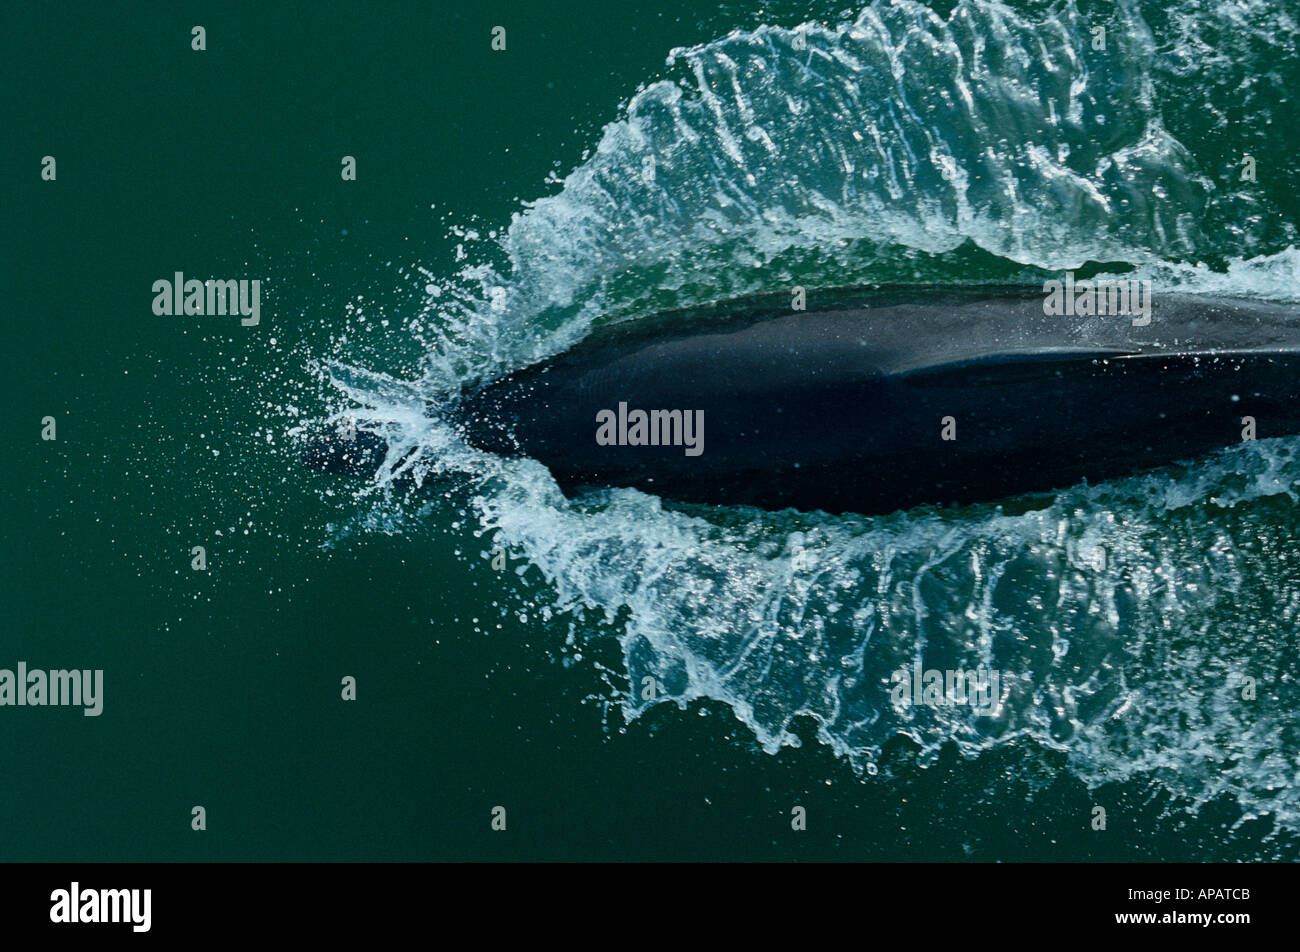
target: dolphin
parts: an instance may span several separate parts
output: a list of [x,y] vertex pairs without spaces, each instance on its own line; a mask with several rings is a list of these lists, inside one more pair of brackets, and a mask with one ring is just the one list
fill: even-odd
[[[989,502],[1115,478],[1184,461],[1244,439],[1300,433],[1300,309],[1277,303],[1186,294],[1150,294],[1144,314],[1051,314],[1040,289],[976,287],[948,290],[902,288],[821,292],[816,310],[791,310],[788,296],[723,303],[599,327],[570,350],[469,390],[438,412],[454,421],[466,442],[485,451],[540,460],[568,495],[594,488],[631,487],[680,503],[878,514],[916,506]],[[307,445],[302,461],[318,469],[373,476],[388,449],[380,437],[363,429],[349,444],[327,436]]]

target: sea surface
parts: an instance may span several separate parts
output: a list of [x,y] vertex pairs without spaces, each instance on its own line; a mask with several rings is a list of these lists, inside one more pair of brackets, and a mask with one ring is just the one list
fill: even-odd
[[[0,860],[196,859],[1298,860],[1300,850],[1300,437],[1271,435],[1159,473],[1063,490],[1033,506],[972,505],[865,516],[674,505],[629,489],[565,498],[541,463],[500,459],[468,448],[436,411],[464,389],[567,349],[600,324],[751,294],[862,285],[1037,285],[1066,271],[1152,280],[1155,290],[1300,302],[1300,8],[1290,1],[783,3],[228,5],[219,10],[6,8],[0,17],[5,200],[0,555],[0,666],[103,668],[104,712],[0,707]],[[350,419],[383,435],[425,484],[422,491],[305,471],[295,459],[303,435]],[[891,671],[923,667],[1000,670],[1006,696],[997,713],[888,703]],[[261,320],[153,314],[153,281],[185,277],[262,280]],[[57,157],[57,180],[40,179],[44,155]],[[206,27],[207,50],[190,49],[193,25]]]

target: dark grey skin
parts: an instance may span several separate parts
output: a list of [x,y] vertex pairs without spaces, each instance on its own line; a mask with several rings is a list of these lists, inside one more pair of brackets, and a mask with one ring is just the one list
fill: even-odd
[[[1149,326],[1134,326],[1132,316],[1048,316],[1042,291],[1000,290],[845,292],[823,309],[798,312],[747,302],[598,329],[569,351],[464,394],[450,412],[469,443],[494,453],[530,456],[545,464],[568,494],[592,487],[632,487],[679,502],[873,514],[928,504],[984,502],[1113,478],[1192,458],[1243,439],[1243,417],[1254,417],[1259,438],[1300,433],[1300,309],[1255,301],[1155,294]],[[682,446],[597,445],[597,414],[622,402],[630,409],[703,410],[703,454],[689,457]],[[360,444],[341,450],[331,440],[314,444],[303,457],[318,468],[372,474],[383,459],[383,442],[372,434],[358,434]]]

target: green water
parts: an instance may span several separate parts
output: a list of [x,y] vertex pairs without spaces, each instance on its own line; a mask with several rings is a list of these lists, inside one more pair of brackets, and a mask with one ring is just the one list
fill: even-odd
[[[809,16],[799,5],[695,11],[697,5],[411,4],[401,13],[367,4],[257,4],[191,11],[8,5],[0,16],[4,198],[3,438],[9,455],[0,478],[0,666],[103,668],[106,694],[100,718],[60,708],[0,708],[0,858],[8,860],[683,859],[1295,859],[1296,841],[1266,818],[1228,829],[1242,812],[1225,796],[1186,814],[1156,780],[1136,778],[1090,790],[1066,768],[1065,754],[1013,744],[968,760],[950,749],[923,769],[902,740],[887,745],[876,777],[860,777],[798,721],[803,745],[765,754],[728,706],[715,701],[657,707],[625,726],[596,665],[624,666],[612,633],[576,662],[560,651],[570,619],[543,620],[529,607],[548,598],[543,579],[491,571],[475,521],[453,504],[416,517],[419,529],[353,535],[324,548],[348,510],[346,483],[300,470],[273,406],[322,412],[310,358],[344,354],[373,369],[414,377],[423,348],[400,327],[423,294],[418,264],[441,276],[456,268],[455,222],[502,230],[524,202],[557,191],[546,177],[576,168],[636,89],[664,75],[667,52],[763,23],[793,26]],[[1196,128],[1192,98],[1166,106],[1201,170],[1226,181],[1243,144],[1273,161],[1250,211],[1216,213],[1249,233],[1240,254],[1280,253],[1300,212],[1294,106],[1277,103],[1269,129]],[[261,325],[244,329],[234,317],[155,317],[151,284],[179,270],[189,277],[262,278]],[[1284,552],[1296,518],[1285,496],[1247,503],[1233,517]],[[940,265],[1000,278],[1022,267],[966,247]],[[1111,822],[1103,834],[1088,826],[1093,804],[1106,803]],[[808,830],[791,831],[792,806],[808,808]],[[491,28],[507,26],[508,50],[492,52]],[[357,181],[340,179],[342,156],[357,157]],[[207,28],[207,51],[190,50],[193,25]],[[57,180],[40,180],[43,155],[57,158]],[[207,571],[191,569],[191,547],[206,546]],[[347,316],[359,294],[368,302],[364,325]],[[343,677],[357,678],[357,700],[340,699]],[[193,806],[206,807],[207,830],[191,830]],[[489,826],[496,805],[508,810],[504,834]],[[40,439],[45,416],[57,420],[57,440]]]

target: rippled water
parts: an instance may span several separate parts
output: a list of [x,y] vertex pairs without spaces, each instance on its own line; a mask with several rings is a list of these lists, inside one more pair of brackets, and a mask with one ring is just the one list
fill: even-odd
[[[1081,267],[1151,277],[1157,288],[1297,301],[1300,273],[1293,214],[1300,167],[1284,133],[1300,73],[1296,21],[1282,3],[1004,4],[963,0],[944,18],[920,3],[894,2],[802,24],[796,19],[739,30],[669,56],[668,77],[637,89],[557,191],[523,207],[492,237],[465,226],[461,262],[428,262],[425,306],[406,326],[427,353],[422,377],[402,382],[337,359],[324,365],[348,412],[390,440],[393,461],[418,445],[417,472],[466,494],[472,524],[541,571],[545,616],[572,640],[617,637],[625,666],[609,682],[625,718],[636,719],[652,704],[723,701],[769,753],[798,741],[790,726],[801,715],[814,719],[817,736],[871,783],[883,745],[902,734],[930,761],[949,743],[971,758],[996,745],[1033,744],[1063,752],[1070,772],[1088,785],[1147,776],[1192,805],[1229,795],[1246,816],[1270,814],[1279,827],[1300,830],[1297,623],[1300,612],[1300,561],[1294,553],[1300,438],[1267,439],[1227,450],[1184,468],[1060,492],[1044,507],[1018,515],[993,505],[865,517],[673,507],[629,489],[568,501],[539,463],[496,459],[463,446],[451,429],[423,412],[458,390],[567,348],[597,323],[758,291],[899,281],[939,284],[1009,279],[1040,283],[1045,271]],[[998,669],[1006,698],[989,717],[969,708],[891,704],[889,673],[918,662],[925,668]],[[427,504],[368,486],[333,545],[365,530],[401,531]],[[1256,159],[1259,182],[1241,181],[1243,153]],[[638,689],[650,675],[665,689],[651,702]]]

